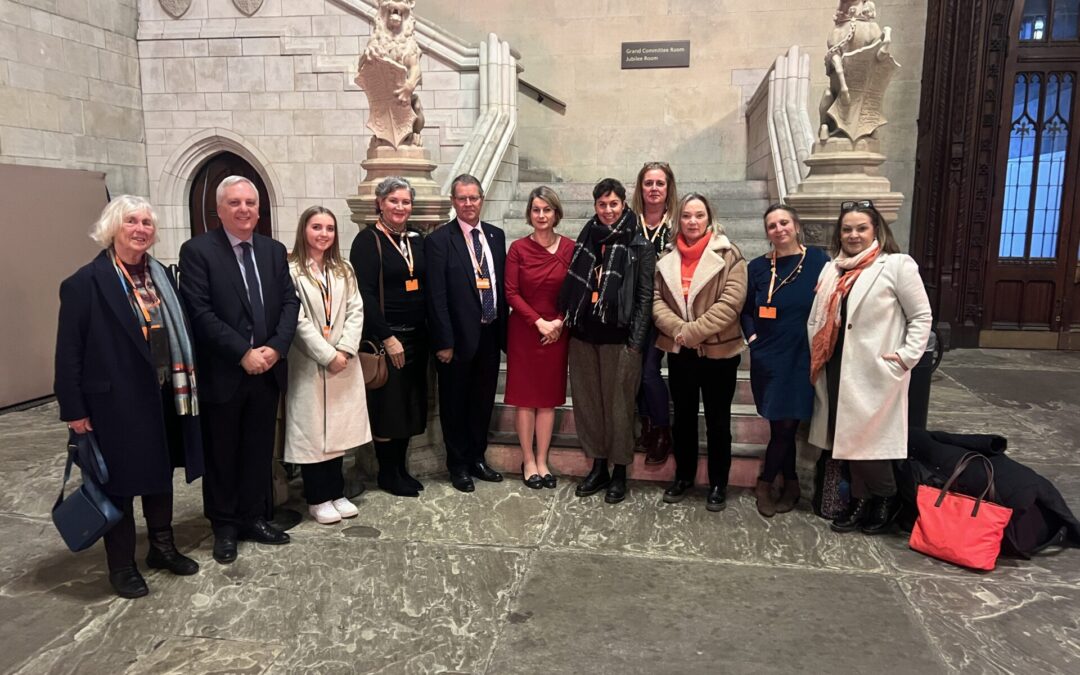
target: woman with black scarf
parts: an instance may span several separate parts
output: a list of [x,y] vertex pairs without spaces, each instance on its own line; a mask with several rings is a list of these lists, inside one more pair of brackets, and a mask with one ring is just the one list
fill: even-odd
[[[655,251],[641,233],[636,215],[626,205],[626,189],[617,179],[604,178],[593,189],[595,216],[588,221],[578,236],[569,270],[559,296],[559,309],[565,314],[564,325],[570,329],[569,366],[576,430],[585,453],[593,459],[593,468],[576,490],[577,497],[587,497],[607,487],[605,502],[623,502],[626,494],[626,466],[633,462],[635,401],[642,367],[642,354],[651,322],[653,279],[656,261]],[[609,460],[615,465],[609,475]]]

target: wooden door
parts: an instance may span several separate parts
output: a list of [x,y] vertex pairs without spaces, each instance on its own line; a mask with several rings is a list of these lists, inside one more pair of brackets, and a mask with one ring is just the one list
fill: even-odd
[[1075,189],[1080,172],[1080,135],[1076,128],[1077,87],[1080,74],[1080,40],[1078,34],[1079,0],[1029,0],[1016,4],[1012,26],[1011,49],[1005,72],[1005,106],[998,145],[997,176],[985,279],[985,308],[979,341],[980,347],[1053,348],[1080,348],[1080,269],[1076,266],[1080,238],[1080,200]]
[[220,228],[221,222],[216,209],[216,190],[221,181],[228,176],[237,175],[247,178],[255,185],[259,195],[259,220],[256,228],[258,233],[273,237],[272,219],[268,194],[261,176],[251,165],[238,155],[228,152],[222,152],[212,157],[197,171],[191,187],[190,202],[191,233],[193,237],[207,231]]

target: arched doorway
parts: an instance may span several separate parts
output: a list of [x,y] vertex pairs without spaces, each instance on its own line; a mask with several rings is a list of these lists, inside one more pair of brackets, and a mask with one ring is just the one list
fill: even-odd
[[246,160],[231,152],[225,151],[210,157],[195,173],[189,196],[191,235],[195,236],[222,227],[216,208],[216,189],[222,180],[231,175],[238,175],[250,179],[260,194],[258,232],[266,236],[273,236],[273,231],[270,201],[266,187],[260,174]]

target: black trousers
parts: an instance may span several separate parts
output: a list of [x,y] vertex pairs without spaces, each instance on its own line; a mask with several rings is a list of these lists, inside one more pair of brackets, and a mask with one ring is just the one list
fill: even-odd
[[[109,570],[114,571],[120,568],[134,565],[136,542],[134,511],[134,498],[109,495],[111,501],[122,513],[121,520],[103,536]],[[173,514],[173,494],[169,492],[164,494],[145,495],[141,497],[144,516],[146,520],[148,529],[152,531],[170,528]]]
[[321,462],[299,465],[302,475],[304,496],[307,503],[313,505],[322,503],[344,497],[343,456]]
[[731,406],[736,388],[737,369],[741,360],[740,356],[724,359],[711,359],[699,356],[695,350],[685,349],[668,355],[669,382],[674,410],[674,422],[672,430],[677,479],[693,481],[696,475],[698,458],[698,427],[699,395],[704,404],[708,454],[708,472],[711,486],[727,488],[731,464]]
[[891,497],[897,495],[897,489],[892,460],[853,460],[848,462],[851,478],[851,490],[854,497],[864,499],[875,497]]
[[202,405],[205,471],[203,482],[204,511],[215,532],[246,525],[258,518],[270,518],[272,510],[271,480],[277,409],[280,391],[272,372],[259,375],[245,375],[232,400],[225,403],[206,404]]
[[441,429],[443,433],[447,456],[446,460],[447,468],[452,472],[466,469],[470,464],[484,460],[489,429],[497,391],[500,356],[495,324],[482,327],[478,348],[472,359],[464,360],[456,356],[449,364],[437,363]]

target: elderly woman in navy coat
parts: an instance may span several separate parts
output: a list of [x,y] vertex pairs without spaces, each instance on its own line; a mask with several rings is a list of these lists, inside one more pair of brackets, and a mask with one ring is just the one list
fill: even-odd
[[95,432],[110,476],[103,488],[124,516],[104,537],[111,585],[119,596],[129,598],[144,596],[149,590],[135,563],[134,496],[141,496],[150,545],[145,565],[181,575],[196,574],[199,565],[176,550],[172,529],[172,469],[185,466],[188,483],[203,475],[203,460],[191,334],[170,272],[147,252],[156,239],[157,219],[149,203],[137,196],[117,196],[104,209],[90,234],[105,250],[61,284],[54,388],[60,408],[60,416],[76,434]]

